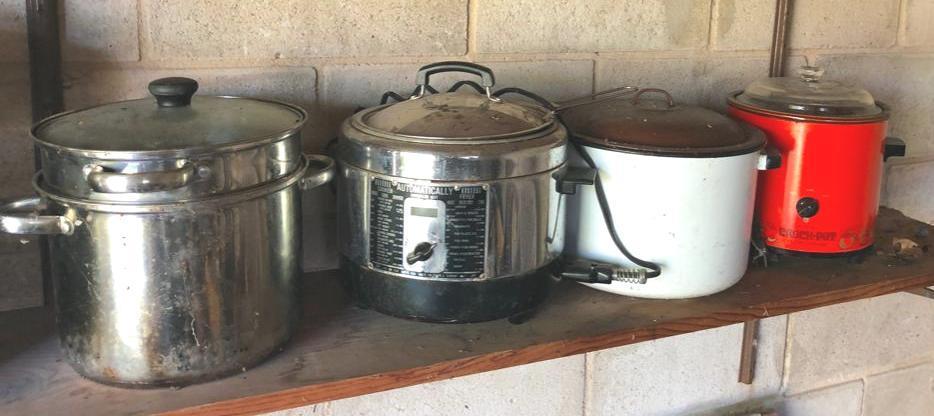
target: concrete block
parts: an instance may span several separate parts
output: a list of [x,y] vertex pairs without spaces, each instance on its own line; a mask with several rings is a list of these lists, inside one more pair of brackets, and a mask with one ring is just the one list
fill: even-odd
[[63,25],[62,30],[63,36],[62,53],[65,61],[135,61],[139,59],[139,43],[137,1],[117,0],[95,1],[69,0],[63,3]]
[[376,3],[365,0],[355,0],[336,2],[310,2],[301,0],[240,2],[227,0],[216,0],[192,2],[187,0],[157,1],[146,0],[141,3],[143,20],[146,30],[144,53],[157,59],[174,58],[200,59],[205,58],[292,58],[296,57],[460,55],[466,52],[467,0],[389,0]]
[[890,163],[886,170],[884,193],[882,200],[884,205],[901,210],[907,216],[929,223],[934,225],[934,200],[929,192],[919,191],[934,189],[934,160],[921,160],[904,163]]
[[508,414],[518,416],[563,416],[581,414],[584,398],[584,355],[569,357],[453,379],[335,401],[319,405],[269,414],[277,416],[308,416],[312,415],[333,416],[412,416],[497,415]]
[[905,140],[908,146],[907,152],[908,156],[934,156],[934,119],[929,115],[934,113],[934,101],[930,97],[934,87],[934,57],[928,55],[829,55],[818,57],[817,64],[825,68],[824,78],[838,80],[865,88],[872,93],[875,98],[888,104],[892,111],[889,123],[888,134]]
[[862,416],[885,416],[889,415],[912,416],[928,416],[934,413],[934,362],[922,365],[873,376],[866,378]]
[[[861,381],[856,381],[788,397],[780,406],[779,414],[783,416],[861,416],[860,405],[863,392],[863,386]],[[889,413],[893,415],[899,413]]]
[[904,23],[903,36],[903,43],[907,46],[929,46],[934,45],[934,25],[931,25],[931,19],[934,14],[934,2],[927,0],[906,0],[904,5],[906,18]]
[[[321,145],[336,135],[339,124],[357,108],[377,105],[383,93],[391,90],[407,97],[415,87],[415,75],[421,64],[385,65],[349,65],[327,66],[323,69],[322,81],[322,96],[318,113],[322,118],[321,124],[326,127],[320,132],[321,136],[313,139]],[[496,89],[509,86],[515,86],[531,90],[551,100],[563,100],[591,93],[593,65],[591,61],[540,61],[536,62],[480,62],[492,70],[496,76]],[[476,79],[471,75],[460,73],[434,75],[430,80],[431,85],[444,92],[455,81],[465,79]]]
[[25,11],[25,2],[20,0],[0,0],[0,63],[7,62],[11,62],[24,63],[28,62],[27,35]]
[[[800,0],[793,3],[789,35],[789,44],[791,48],[884,48],[894,45],[897,37],[899,0]],[[765,25],[760,30],[770,33],[771,25]]]
[[[699,105],[722,111],[726,109],[726,99],[729,93],[743,88],[753,81],[767,76],[768,68],[768,58],[715,58],[631,59],[598,60],[596,72],[596,89],[600,90],[623,85],[630,85],[661,88],[671,93],[677,102]],[[799,66],[804,61],[799,57],[789,57],[788,62],[789,66]]]
[[479,2],[477,13],[477,39],[479,53],[537,52],[579,52],[684,49],[698,49],[706,46],[708,37],[710,2],[706,0],[595,0],[586,2],[526,0],[493,0]]
[[756,398],[778,394],[781,384],[786,322],[785,316],[761,320],[754,384],[748,385],[737,382],[742,335],[742,325],[734,325],[592,353],[587,357],[590,361],[589,398],[586,415],[679,415],[701,412]]
[[770,29],[774,18],[774,2],[766,2],[759,0],[715,0],[712,16],[712,48],[718,50],[769,50],[772,34]]
[[789,343],[786,354],[786,392],[793,394],[841,383],[859,378],[866,374],[877,373],[934,358],[934,302],[916,295],[899,293],[796,313],[789,317]]

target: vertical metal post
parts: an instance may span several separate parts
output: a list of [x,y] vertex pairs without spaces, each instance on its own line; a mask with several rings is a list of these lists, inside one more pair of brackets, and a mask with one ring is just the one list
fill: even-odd
[[776,0],[776,4],[773,25],[773,34],[770,49],[769,77],[782,77],[784,70],[784,62],[786,46],[786,38],[788,26],[788,19],[790,12],[791,0]]
[[[59,0],[26,0],[26,9],[31,95],[32,121],[36,122],[49,116],[63,111],[63,96],[59,28]],[[39,241],[44,300],[47,305],[51,303],[53,293],[48,255],[48,238],[40,237]],[[34,151],[34,163],[36,170],[40,169],[40,157],[37,147]]]
[[[779,77],[783,76],[788,27],[788,23],[792,0],[776,0],[773,24],[773,32],[770,50],[769,69],[769,77]],[[757,353],[757,341],[759,325],[759,318],[744,322],[738,382],[746,384],[752,384],[755,372],[755,360]]]

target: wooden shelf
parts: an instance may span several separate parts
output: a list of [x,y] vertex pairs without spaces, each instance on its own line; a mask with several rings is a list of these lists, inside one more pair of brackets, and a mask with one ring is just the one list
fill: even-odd
[[100,385],[81,378],[60,358],[52,314],[47,308],[0,313],[0,414],[70,415],[75,414],[126,414],[162,412],[200,414],[249,414],[305,405],[593,351],[895,292],[934,285],[934,254],[926,253],[912,261],[896,258],[889,248],[894,237],[908,237],[924,245],[934,242],[934,228],[907,218],[896,211],[885,209],[880,214],[877,253],[858,265],[839,259],[786,258],[767,268],[753,267],[739,284],[723,293],[698,299],[667,301],[629,298],[611,295],[568,282],[560,283],[552,297],[531,320],[517,326],[503,321],[465,325],[428,324],[401,320],[351,306],[339,285],[339,273],[332,271],[310,274],[306,286],[306,309],[303,327],[286,349],[258,367],[241,374],[213,382],[177,389],[128,390]]

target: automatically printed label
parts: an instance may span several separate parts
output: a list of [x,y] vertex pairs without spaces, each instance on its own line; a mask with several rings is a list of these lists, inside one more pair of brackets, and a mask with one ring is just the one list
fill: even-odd
[[406,183],[375,178],[371,180],[370,201],[370,261],[374,269],[412,276],[454,278],[477,278],[484,273],[485,256],[487,191],[481,186],[435,186]]

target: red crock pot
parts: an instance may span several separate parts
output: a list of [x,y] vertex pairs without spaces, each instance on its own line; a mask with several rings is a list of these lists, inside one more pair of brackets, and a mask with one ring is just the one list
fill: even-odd
[[772,251],[782,254],[804,254],[825,256],[858,255],[868,250],[873,242],[873,229],[878,210],[883,160],[890,156],[904,156],[904,142],[885,136],[889,109],[885,104],[877,101],[865,90],[833,81],[821,80],[822,69],[814,67],[802,67],[798,77],[767,78],[753,83],[743,91],[732,93],[728,99],[729,114],[761,129],[767,134],[770,145],[780,150],[783,162],[779,168],[760,172],[756,207],[758,227],[765,245]]

